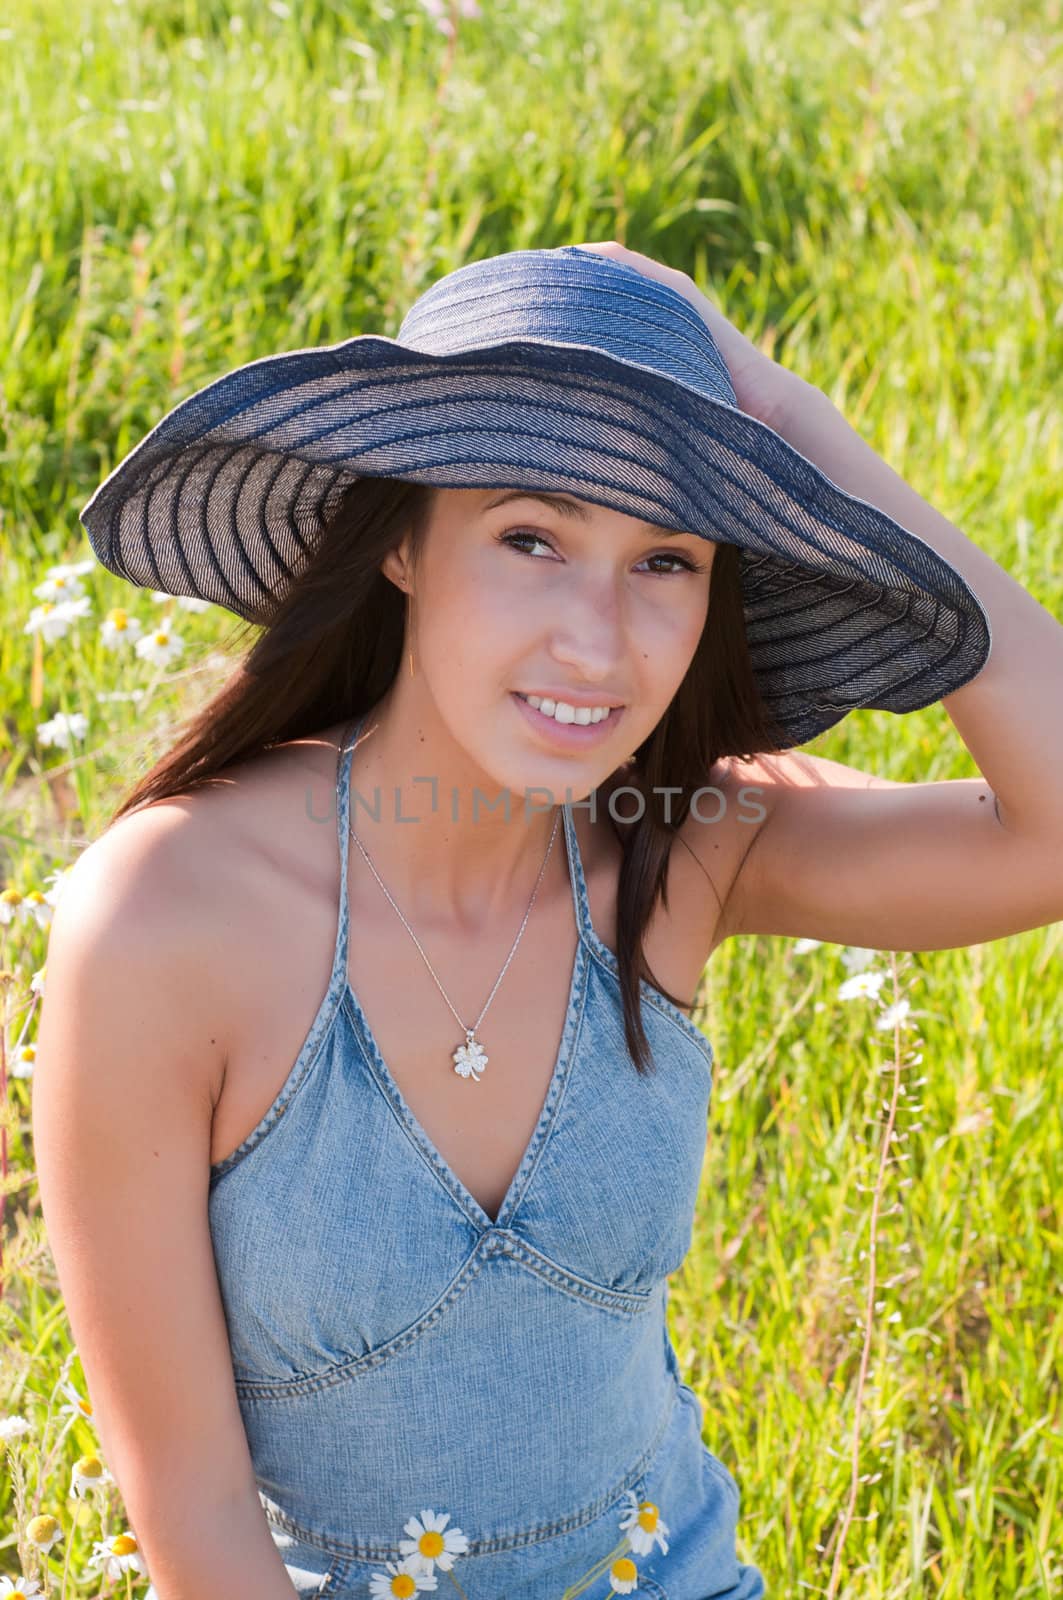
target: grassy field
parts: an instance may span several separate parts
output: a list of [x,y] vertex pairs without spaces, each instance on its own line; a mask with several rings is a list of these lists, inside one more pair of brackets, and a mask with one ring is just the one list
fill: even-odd
[[[91,557],[76,514],[109,467],[177,400],[240,361],[361,332],[393,333],[415,294],[462,261],[515,248],[614,238],[686,271],[746,333],[829,395],[897,471],[1063,618],[1062,430],[1052,391],[1061,370],[1061,11],[1058,0],[720,6],[705,0],[519,0],[434,16],[416,1],[248,0],[9,0],[0,23],[0,549],[4,621],[0,637],[0,927],[5,1065],[2,1343],[0,1573],[41,1576],[31,1538],[62,1532],[46,1559],[48,1594],[144,1594],[145,1578],[91,1567],[93,1547],[127,1527],[115,1487],[83,1502],[69,1495],[73,1467],[99,1443],[75,1398],[85,1393],[41,1223],[30,1134],[33,1040],[53,884],[230,661],[235,619],[213,607],[198,614],[92,569],[80,577],[84,613],[52,638],[25,629],[51,567]],[[1063,1580],[1061,1379],[1061,925],[977,947],[911,955],[870,958],[887,979],[878,999],[838,994],[861,958],[834,946],[758,937],[724,945],[707,970],[701,1020],[717,1051],[714,1096],[695,1244],[671,1287],[671,1326],[682,1366],[705,1403],[706,1439],[741,1481],[740,1555],[763,1568],[770,1594],[1013,1600],[1058,1594]],[[939,704],[903,718],[857,711],[809,748],[897,780],[974,776],[976,768]],[[150,632],[166,617],[185,649],[169,662],[109,647],[101,624],[119,606]],[[876,1026],[895,997],[912,1008],[897,1029]],[[71,744],[48,743],[58,715],[77,718]]]

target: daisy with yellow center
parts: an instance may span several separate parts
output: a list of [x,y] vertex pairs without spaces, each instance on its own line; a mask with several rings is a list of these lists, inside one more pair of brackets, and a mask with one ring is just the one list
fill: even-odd
[[3,1575],[0,1579],[0,1600],[35,1600],[42,1593],[37,1580],[23,1576],[14,1579]]
[[132,617],[122,606],[110,609],[100,627],[100,639],[105,648],[113,650],[124,644],[136,643],[142,636],[143,630],[138,618]]
[[127,1572],[141,1573],[145,1571],[144,1563],[135,1537],[128,1531],[103,1541],[94,1541],[92,1553],[87,1560],[87,1566],[101,1570],[104,1577],[110,1579],[119,1579]]
[[60,1414],[91,1420],[93,1416],[93,1408],[90,1400],[80,1395],[75,1384],[68,1379],[63,1381],[61,1385],[62,1393],[66,1396],[67,1402],[60,1409]]
[[665,1555],[668,1550],[667,1536],[669,1531],[667,1524],[661,1519],[659,1509],[652,1501],[646,1500],[639,1502],[633,1491],[627,1490],[624,1497],[628,1505],[619,1525],[627,1532],[631,1547],[637,1554],[649,1554],[657,1544]]
[[[460,1528],[446,1528],[450,1516],[425,1509],[419,1517],[411,1517],[403,1527],[408,1537],[400,1542],[402,1561],[384,1563],[384,1570],[370,1575],[371,1600],[412,1600],[418,1593],[437,1589],[436,1566],[449,1575],[460,1596],[466,1594],[452,1571],[456,1556],[469,1552],[469,1541]],[[668,1529],[655,1502],[638,1499],[631,1489],[624,1493],[621,1541],[566,1590],[559,1600],[573,1600],[606,1575],[610,1584],[609,1596],[634,1594],[638,1587],[639,1570],[627,1551],[645,1554],[658,1547],[666,1554]]]
[[445,1528],[450,1519],[450,1513],[438,1514],[431,1510],[422,1510],[420,1519],[412,1516],[404,1526],[404,1532],[411,1537],[400,1541],[399,1547],[404,1558],[413,1558],[419,1561],[424,1571],[431,1573],[436,1565],[446,1572],[452,1568],[456,1556],[468,1552],[468,1539],[459,1528]]
[[72,1470],[70,1494],[79,1497],[99,1491],[106,1485],[115,1481],[97,1456],[85,1456],[78,1459]]
[[35,1064],[36,1045],[31,1042],[21,1045],[12,1051],[9,1064],[9,1072],[12,1077],[25,1078],[31,1078]]
[[399,1563],[385,1562],[385,1572],[374,1573],[370,1580],[370,1593],[374,1600],[411,1600],[418,1593],[437,1590],[437,1580],[434,1574],[421,1569],[419,1556],[409,1556]]
[[634,1562],[628,1557],[624,1556],[615,1561],[612,1565],[609,1573],[612,1592],[623,1595],[632,1593],[638,1586],[638,1570]]
[[9,923],[13,921],[24,897],[15,887],[9,885],[0,892],[0,925]]
[[160,667],[168,666],[181,655],[184,649],[184,640],[164,625],[140,637],[134,648],[136,656]]
[[30,1519],[25,1528],[25,1538],[36,1550],[46,1553],[62,1538],[62,1530],[57,1519],[49,1514],[40,1514]]

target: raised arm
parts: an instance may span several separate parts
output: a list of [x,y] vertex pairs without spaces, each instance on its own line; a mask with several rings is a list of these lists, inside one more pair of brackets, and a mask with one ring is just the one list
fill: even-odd
[[187,819],[172,806],[148,808],[120,821],[85,853],[68,880],[51,926],[33,1091],[33,1138],[43,1214],[107,1465],[117,1482],[159,1599],[290,1600],[295,1591],[261,1509],[237,1400],[207,1218],[211,1118],[225,1059],[224,971],[189,886]]

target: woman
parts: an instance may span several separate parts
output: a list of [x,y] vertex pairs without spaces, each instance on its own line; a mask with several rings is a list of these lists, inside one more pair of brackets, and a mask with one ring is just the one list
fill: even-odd
[[[35,1079],[34,1130],[44,1212],[103,1443],[161,1599],[415,1594],[454,1583],[471,1600],[556,1600],[585,1590],[670,1600],[755,1600],[765,1580],[736,1554],[739,1485],[701,1440],[702,1411],[667,1337],[667,1281],[689,1247],[711,1085],[712,1047],[687,1014],[708,957],[727,936],[775,932],[880,948],[936,949],[995,938],[1063,917],[1063,740],[1059,736],[1063,630],[1019,585],[887,469],[820,393],[755,350],[681,274],[612,243],[498,256],[452,272],[416,301],[398,334],[253,362],[184,402],[112,473],[82,514],[99,559],[135,583],[205,597],[264,627],[243,665],[79,860],[53,922]],[[984,777],[970,781],[894,784],[793,749],[861,704],[902,713],[941,698]]]

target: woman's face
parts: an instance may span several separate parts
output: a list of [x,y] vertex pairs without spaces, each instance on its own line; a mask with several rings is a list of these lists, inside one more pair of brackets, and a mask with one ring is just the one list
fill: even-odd
[[[618,511],[569,496],[540,497],[515,489],[437,489],[416,571],[407,567],[407,541],[385,559],[383,571],[412,594],[412,648],[417,674],[453,740],[501,785],[517,791],[546,787],[552,804],[587,795],[624,762],[660,721],[686,672],[706,620],[714,543],[690,533],[669,533]],[[609,718],[583,726],[559,722],[519,698],[528,694],[611,708]]]

